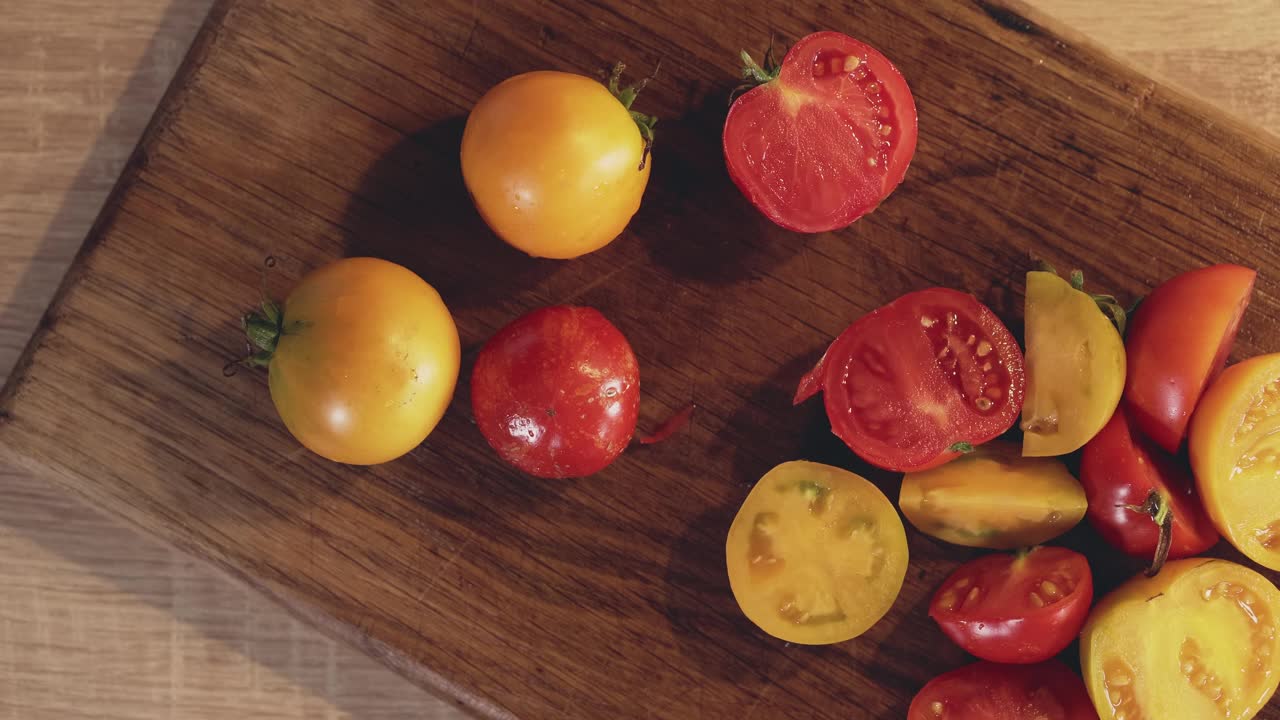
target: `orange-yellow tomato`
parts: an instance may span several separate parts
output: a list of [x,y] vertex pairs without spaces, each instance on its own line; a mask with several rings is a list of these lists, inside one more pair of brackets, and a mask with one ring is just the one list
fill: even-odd
[[437,292],[414,273],[394,263],[372,258],[350,258],[330,264],[307,274],[287,299],[279,323],[280,331],[268,364],[270,395],[285,425],[304,446],[329,460],[366,466],[396,459],[421,443],[441,419],[452,397],[459,369],[460,345],[453,319]]
[[597,250],[618,237],[638,208],[651,171],[652,157],[645,158],[645,141],[627,108],[600,82],[580,75],[548,70],[517,75],[490,89],[474,107],[466,123],[461,148],[463,178],[479,212],[491,228],[508,243],[533,256],[566,259]]
[[1167,563],[1156,577],[1137,576],[1106,596],[1093,609],[1081,635],[1080,652],[1083,678],[1098,714],[1104,720],[1246,720],[1253,718],[1275,692],[1280,675],[1280,649],[1277,645],[1277,632],[1280,628],[1280,591],[1266,578],[1252,570],[1227,560],[1189,558]]
[[905,475],[900,490],[899,507],[910,522],[922,532],[948,542],[965,546],[999,549],[1012,549],[1042,544],[1063,534],[1079,523],[1086,513],[1087,502],[1084,490],[1062,461],[1055,458],[1022,457],[1018,446],[1002,439],[977,447],[974,452],[939,467]]
[[828,644],[848,640],[865,632],[889,611],[901,590],[909,558],[904,527],[892,504],[874,484],[849,471],[812,462],[795,461],[781,464],[762,477],[744,502],[730,528],[726,544],[726,558],[731,589],[743,613],[766,633],[783,640],[803,644]]
[[1189,449],[1197,488],[1206,510],[1219,532],[1249,558],[1270,569],[1280,569],[1280,486],[1277,482],[1280,462],[1280,353],[1253,358],[1225,370],[1201,398],[1193,416],[1189,433]]

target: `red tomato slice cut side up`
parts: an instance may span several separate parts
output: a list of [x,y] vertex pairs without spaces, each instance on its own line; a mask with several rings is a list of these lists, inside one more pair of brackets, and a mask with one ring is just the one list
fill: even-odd
[[834,432],[857,454],[879,467],[902,472],[921,470],[940,465],[959,455],[956,444],[980,445],[1009,430],[1021,410],[1025,383],[1023,356],[1013,337],[996,316],[971,295],[942,287],[911,293],[859,319],[835,340],[815,369],[802,381],[795,397],[800,402],[814,393],[820,377],[827,414]]
[[903,76],[884,55],[862,42],[836,32],[813,33],[795,44],[785,56],[778,77],[743,94],[730,109],[722,136],[728,172],[743,194],[762,212],[781,227],[801,232],[814,233],[844,228],[876,207],[902,182],[916,147],[917,117],[914,100]]

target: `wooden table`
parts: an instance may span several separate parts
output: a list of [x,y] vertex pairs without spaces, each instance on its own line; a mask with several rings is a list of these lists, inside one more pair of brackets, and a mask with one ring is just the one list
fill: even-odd
[[[140,536],[49,488],[5,468],[0,457],[0,718],[133,717],[401,717],[450,717],[452,711],[366,659],[328,642],[206,567]],[[0,12],[0,162],[9,170],[0,180],[0,370],[8,368],[112,182],[207,6],[206,0],[22,1]],[[1118,2],[1099,10],[1088,0],[1040,0],[1039,5],[1152,72],[1273,130],[1280,130],[1280,102],[1275,93],[1280,54],[1270,43],[1280,34],[1280,2]]]

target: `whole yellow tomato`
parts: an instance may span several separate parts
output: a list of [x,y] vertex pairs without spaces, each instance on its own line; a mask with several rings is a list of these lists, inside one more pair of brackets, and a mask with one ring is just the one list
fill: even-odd
[[1228,368],[1216,379],[1199,401],[1192,419],[1189,435],[1189,448],[1196,485],[1208,514],[1221,534],[1253,561],[1274,570],[1280,569],[1280,498],[1276,493],[1280,434],[1280,353],[1253,358]]
[[597,250],[618,237],[638,209],[652,166],[642,129],[651,136],[653,119],[629,111],[635,92],[625,89],[618,98],[606,86],[590,78],[565,72],[541,71],[514,76],[494,87],[481,98],[468,117],[461,145],[461,163],[464,180],[479,212],[493,231],[513,246],[533,256],[566,259]]
[[452,397],[459,371],[460,345],[453,319],[437,292],[414,273],[394,263],[372,258],[350,258],[329,264],[306,275],[289,296],[282,309],[271,302],[245,320],[250,339],[261,351],[253,361],[268,367],[270,395],[285,425],[302,445],[331,461],[362,465],[392,461],[420,444],[441,419]]

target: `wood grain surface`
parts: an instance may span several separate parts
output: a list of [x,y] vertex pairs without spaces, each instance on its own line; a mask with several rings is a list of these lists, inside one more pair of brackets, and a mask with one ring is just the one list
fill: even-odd
[[[1218,38],[1216,46],[1206,48],[1195,44],[1178,42],[1178,35],[1172,31],[1154,32],[1152,28],[1159,28],[1160,19],[1156,17],[1156,25],[1145,24],[1150,36],[1158,38],[1146,46],[1131,50],[1138,53],[1151,53],[1151,58],[1172,57],[1166,64],[1171,67],[1189,67],[1193,70],[1180,78],[1183,84],[1201,91],[1224,106],[1239,111],[1244,111],[1266,121],[1268,109],[1274,113],[1274,104],[1266,105],[1267,95],[1249,92],[1252,83],[1241,81],[1249,79],[1249,75],[1225,76],[1218,72],[1204,72],[1196,68],[1204,67],[1196,57],[1206,55],[1216,58],[1209,66],[1216,67],[1218,62],[1224,67],[1251,68],[1264,73],[1270,61],[1251,62],[1249,58],[1267,57],[1267,49],[1255,50],[1248,45],[1249,31],[1237,29],[1236,34]],[[1187,27],[1186,35],[1194,38],[1194,30],[1205,26],[1204,22],[1197,22],[1196,15],[1184,11],[1182,15]],[[1267,34],[1266,14],[1262,14],[1262,24],[1239,25],[1240,28],[1250,28],[1256,37],[1274,37],[1274,33]],[[1069,16],[1073,8],[1072,3],[1061,3],[1054,11]],[[1179,25],[1178,19],[1165,16],[1165,22],[1175,30]],[[1144,10],[1139,2],[1133,9],[1135,17],[1141,17]],[[1113,15],[1106,23],[1099,21],[1099,26],[1104,32],[1109,22],[1115,20]],[[1159,42],[1167,42],[1172,48],[1161,50]],[[1088,22],[1088,14],[1082,11],[1082,22]],[[1133,33],[1126,37],[1142,37],[1142,33]],[[1164,60],[1151,63],[1158,69]],[[1076,2],[1077,10],[1086,4]],[[1222,12],[1215,15],[1220,21]],[[1227,27],[1237,27],[1228,22]],[[1235,55],[1239,60],[1230,60]],[[1266,43],[1257,43],[1261,47]]]

